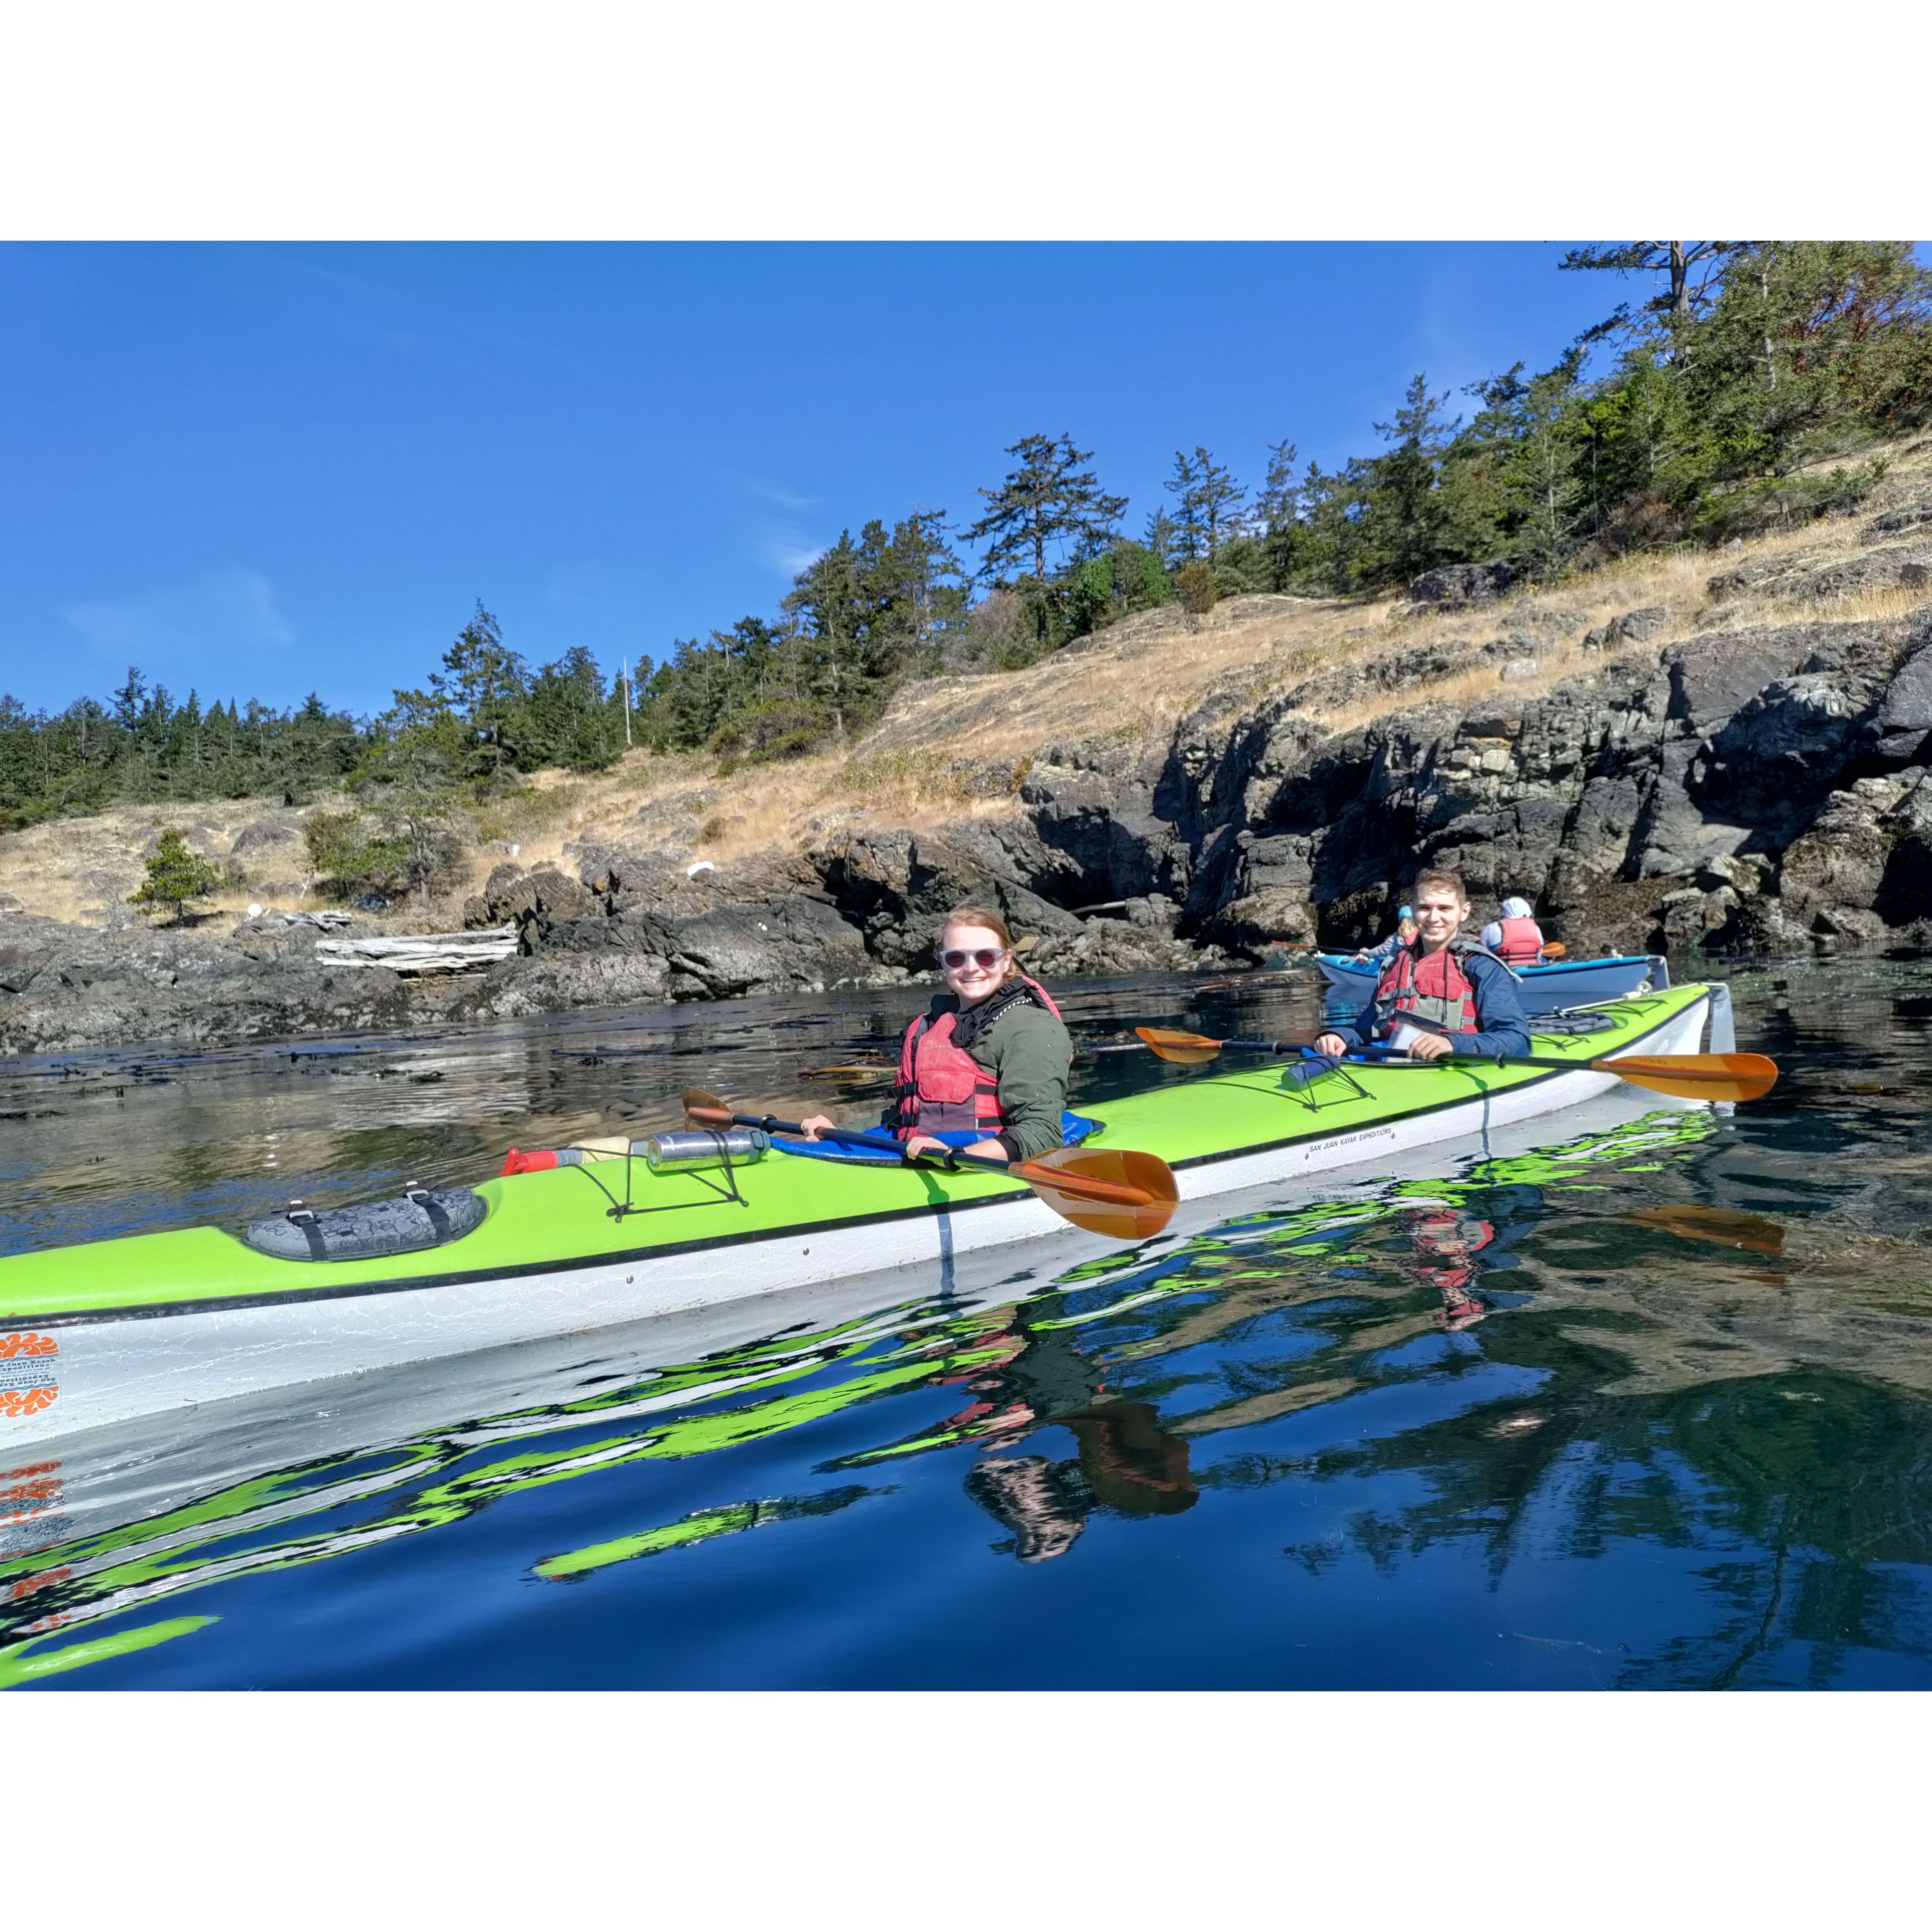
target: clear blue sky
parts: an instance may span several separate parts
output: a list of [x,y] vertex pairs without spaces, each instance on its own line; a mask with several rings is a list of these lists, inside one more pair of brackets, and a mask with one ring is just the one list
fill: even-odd
[[1522,359],[1541,368],[1636,285],[1556,270],[1562,244],[22,245],[0,246],[0,687],[34,707],[106,692],[133,662],[177,693],[291,703],[311,688],[358,712],[383,706],[394,684],[421,682],[480,596],[532,664],[583,642],[608,665],[772,608],[797,567],[846,526],[926,506],[968,523],[1020,434],[1070,430],[1139,530],[1178,448],[1204,443],[1252,484],[1278,438],[1328,466],[1370,449],[1412,374],[1458,387]]

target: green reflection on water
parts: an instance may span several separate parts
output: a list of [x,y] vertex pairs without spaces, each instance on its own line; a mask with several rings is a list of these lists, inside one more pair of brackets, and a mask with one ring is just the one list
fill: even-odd
[[[1273,1559],[1324,1588],[1359,1570],[1415,1588],[1432,1554],[1466,1553],[1494,1591],[1535,1565],[1609,1564],[1633,1550],[1676,1552],[1695,1583],[1662,1636],[1616,1604],[1575,1606],[1570,1630],[1507,1632],[1510,1642],[1588,1652],[1600,1682],[1639,1685],[1838,1682],[1864,1654],[1932,1663],[1932,1616],[1916,1571],[1928,1564],[1932,1461],[1932,1146],[1924,1144],[1918,1018],[1892,1017],[1898,968],[1810,990],[1762,976],[1750,1037],[1786,1060],[1786,1083],[1745,1121],[1664,1108],[1527,1154],[1230,1221],[1169,1251],[1113,1252],[1073,1268],[1017,1304],[966,1310],[939,1300],[754,1343],[552,1404],[262,1474],[155,1518],[0,1560],[0,1682],[25,1685],[169,1641],[208,1618],[71,1635],[205,1589],[454,1528],[492,1502],[672,1461],[687,1464],[847,1424],[839,1450],[772,1496],[734,1487],[694,1509],[640,1514],[572,1547],[541,1541],[524,1561],[528,1578],[591,1583],[647,1556],[662,1577],[753,1528],[861,1516],[892,1491],[853,1475],[953,1455],[997,1562],[1078,1565],[1088,1526],[1110,1516],[1202,1517],[1201,1502],[1260,1492],[1303,1498],[1324,1528],[1273,1540]],[[325,1150],[418,1171],[434,1122],[335,1124]],[[565,1118],[600,1117],[526,1040],[492,1053]],[[470,1172],[488,1135],[472,1124],[449,1137]]]

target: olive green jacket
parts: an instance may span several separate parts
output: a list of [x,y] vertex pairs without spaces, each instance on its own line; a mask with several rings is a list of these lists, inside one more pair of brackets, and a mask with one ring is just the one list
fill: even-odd
[[1071,1040],[1063,1021],[1029,1000],[1017,1000],[969,1042],[967,1051],[975,1061],[995,1076],[1000,1105],[1010,1123],[999,1137],[1012,1158],[1033,1158],[1063,1145],[1061,1116],[1066,1106],[1072,1052]]

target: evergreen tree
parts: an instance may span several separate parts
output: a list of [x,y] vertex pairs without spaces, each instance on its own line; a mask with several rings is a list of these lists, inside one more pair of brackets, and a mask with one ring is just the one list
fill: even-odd
[[542,666],[530,684],[507,724],[507,735],[529,768],[558,765],[580,772],[601,771],[615,762],[624,748],[621,696],[606,691],[602,670],[589,649],[580,644],[568,650],[562,658]]
[[1621,274],[1644,273],[1666,278],[1666,287],[1644,306],[1649,310],[1690,319],[1707,310],[1725,275],[1730,257],[1749,244],[1714,240],[1641,240],[1582,248],[1567,251],[1558,266],[1562,270],[1612,271]]
[[1296,446],[1285,440],[1270,446],[1263,488],[1253,501],[1247,528],[1257,547],[1260,581],[1256,587],[1277,590],[1286,588],[1305,560],[1306,534],[1304,519],[1309,484],[1296,480],[1294,467],[1297,455]]
[[1253,500],[1250,520],[1256,534],[1266,538],[1288,528],[1300,518],[1303,490],[1294,478],[1294,468],[1298,452],[1295,446],[1285,440],[1268,447],[1269,460],[1262,488]]
[[220,884],[220,871],[212,861],[188,847],[184,832],[171,828],[161,832],[156,851],[146,858],[145,880],[128,902],[146,911],[162,905],[172,908],[172,924],[180,924],[188,900],[209,895]]
[[1174,525],[1179,556],[1186,560],[1211,559],[1223,541],[1239,526],[1244,493],[1227,466],[1217,464],[1208,449],[1197,445],[1191,458],[1177,450],[1174,475],[1163,487],[1177,499]]
[[1107,549],[1082,560],[1070,572],[1064,590],[1067,614],[1073,635],[1084,635],[1134,611],[1173,602],[1176,592],[1161,558],[1150,548],[1126,538],[1117,538]]
[[1198,502],[1198,472],[1192,460],[1182,452],[1176,451],[1174,472],[1162,486],[1174,499],[1174,510],[1167,521],[1166,534],[1171,546],[1164,554],[1164,560],[1172,570],[1202,556],[1205,547],[1205,535]]
[[1038,585],[1048,582],[1050,556],[1070,544],[1083,551],[1096,548],[1110,538],[1128,500],[1102,491],[1095,473],[1081,466],[1090,460],[1091,453],[1079,452],[1065,434],[1058,439],[1036,434],[1023,437],[1006,452],[1020,460],[998,490],[980,489],[989,506],[986,514],[964,533],[968,543],[986,542],[982,574],[996,580],[1022,565]]
[[1924,420],[1932,403],[1932,276],[1918,265],[1909,244],[1828,242],[1759,243],[1738,262],[1699,331],[1685,384],[1689,404],[1712,440],[1714,467],[1721,477],[1781,474],[1855,428],[1864,434],[1908,427]]
[[356,788],[370,802],[380,820],[380,838],[398,848],[401,855],[394,876],[400,890],[416,890],[427,904],[432,884],[454,855],[452,821],[462,784],[470,774],[476,738],[445,682],[433,674],[429,689],[398,688],[394,706],[376,721],[368,749],[356,776]]
[[1523,385],[1514,400],[1514,431],[1509,458],[1502,470],[1520,554],[1539,568],[1547,569],[1561,560],[1570,546],[1585,494],[1577,471],[1577,457],[1584,440],[1585,422],[1576,407],[1580,352],[1574,351],[1556,367]]
[[1430,396],[1425,375],[1418,374],[1412,379],[1392,422],[1374,428],[1393,447],[1375,464],[1368,500],[1372,522],[1369,538],[1376,552],[1374,567],[1395,581],[1405,583],[1444,560],[1448,529],[1447,508],[1438,488],[1438,472],[1444,449],[1457,424],[1442,420],[1449,395]]
[[498,621],[478,599],[473,616],[442,656],[442,671],[431,675],[431,688],[446,698],[452,712],[466,723],[478,751],[481,769],[487,770],[494,788],[500,789],[506,761],[514,762],[512,748],[506,742],[506,730],[526,690],[529,675],[524,659],[504,645]]
[[1182,535],[1176,522],[1162,506],[1149,513],[1141,540],[1141,546],[1160,560],[1164,568],[1169,567],[1178,560],[1184,558]]
[[129,666],[126,683],[113,694],[116,721],[124,730],[132,732],[139,728],[148,703],[148,693],[138,667]]
[[1664,286],[1633,316],[1626,303],[1587,334],[1586,341],[1616,332],[1642,334],[1646,316],[1658,318],[1670,362],[1682,362],[1684,353],[1684,337],[1689,325],[1707,313],[1726,280],[1734,256],[1750,244],[1720,240],[1639,240],[1569,250],[1558,264],[1561,270],[1608,271],[1623,274],[1644,274],[1663,279]]

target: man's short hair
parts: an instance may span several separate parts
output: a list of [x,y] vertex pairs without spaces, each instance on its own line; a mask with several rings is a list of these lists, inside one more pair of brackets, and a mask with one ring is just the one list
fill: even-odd
[[1453,891],[1459,899],[1466,904],[1469,902],[1469,894],[1461,873],[1450,868],[1433,867],[1420,869],[1412,880],[1410,896],[1412,903],[1419,898],[1425,889],[1430,886],[1445,887]]

